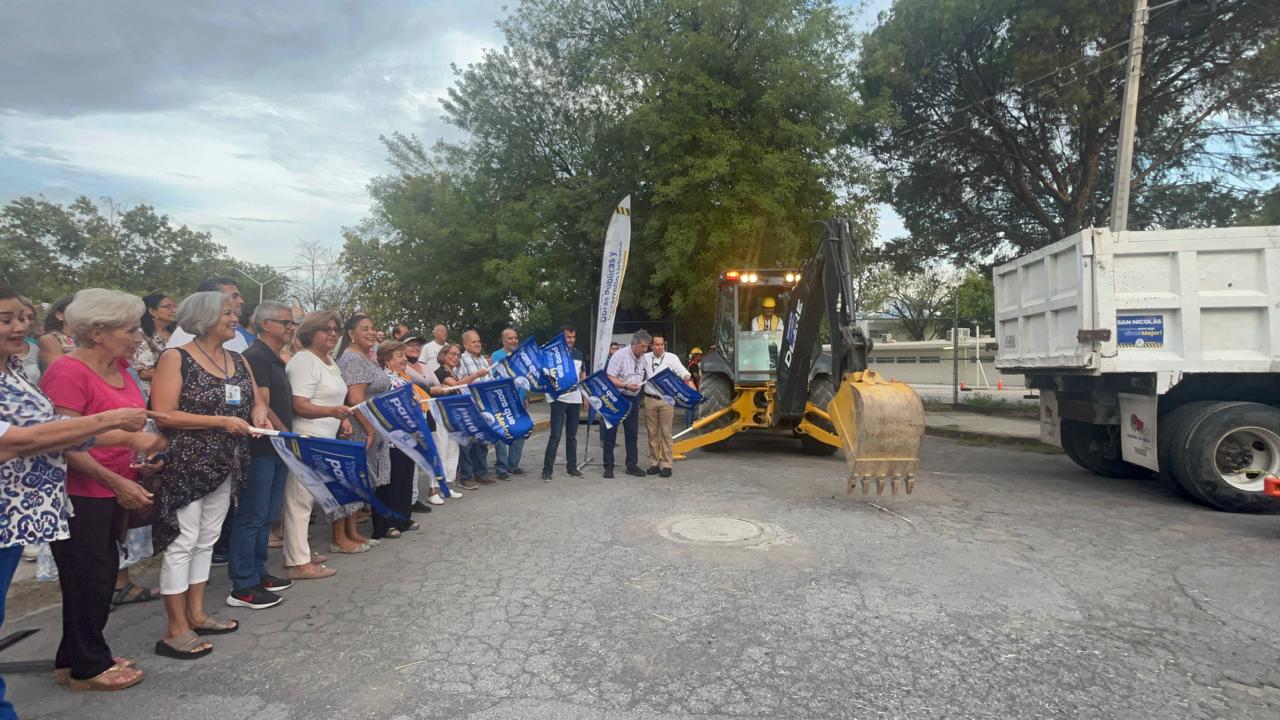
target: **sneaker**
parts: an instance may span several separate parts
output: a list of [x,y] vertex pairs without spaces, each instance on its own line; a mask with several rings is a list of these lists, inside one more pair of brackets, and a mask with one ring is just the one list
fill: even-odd
[[[457,486],[470,491],[477,490],[479,486],[472,480],[468,479],[458,481]],[[455,495],[459,495],[458,494],[455,490]]]
[[650,476],[659,475],[660,469],[656,464],[647,468],[645,474]]
[[569,469],[566,471],[569,476],[576,477],[583,477],[583,473],[576,469]]
[[[428,497],[427,502],[433,505],[444,505],[444,500],[438,495],[432,495]],[[429,510],[431,508],[426,508]]]
[[637,477],[645,477],[646,473],[638,467],[627,468],[626,474]]
[[614,472],[612,468],[608,468],[603,471],[603,478],[608,479],[612,479],[615,477]]
[[270,575],[262,575],[260,586],[264,589],[270,592],[275,593],[288,589],[292,586],[292,581],[287,579],[277,577]]
[[411,505],[411,510],[415,512],[427,512],[431,509],[425,505],[420,499]]
[[664,468],[660,470],[659,476],[663,478],[668,478],[672,477],[672,469],[668,468]]
[[491,477],[487,476],[474,478],[474,482],[485,485],[494,485],[498,481]]
[[511,480],[509,474],[505,472],[499,471],[497,474],[497,478],[501,480],[507,481]]
[[450,493],[449,499],[460,499],[464,494],[456,487],[449,487]]
[[521,468],[517,467],[510,470],[510,474],[521,476],[527,474],[526,471]]
[[215,551],[212,555],[211,565],[216,567],[219,566],[226,566],[229,561],[228,555],[224,553],[220,553]]
[[232,607],[241,607],[255,609],[266,609],[279,604],[283,601],[282,597],[261,587],[257,586],[240,592],[234,592],[227,597],[226,604]]
[[541,478],[542,482],[551,482],[553,476],[549,473],[542,473]]

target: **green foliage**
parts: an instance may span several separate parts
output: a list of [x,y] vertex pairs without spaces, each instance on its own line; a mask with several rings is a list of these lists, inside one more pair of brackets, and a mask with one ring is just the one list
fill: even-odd
[[[887,197],[904,220],[912,237],[895,241],[890,249],[911,261],[940,256],[958,263],[1029,251],[1088,226],[1107,225],[1132,0],[1041,0],[898,0],[864,42],[859,67],[867,110],[860,139],[887,170]],[[1279,132],[1273,118],[1280,103],[1280,31],[1271,2],[1221,0],[1216,16],[1203,33],[1185,36],[1176,32],[1177,6],[1157,10],[1151,18],[1142,76],[1130,227],[1229,224],[1251,206],[1241,185],[1268,172],[1259,149]]]
[[459,72],[445,104],[446,119],[469,134],[465,143],[426,149],[415,137],[397,134],[385,139],[395,173],[372,183],[373,216],[348,236],[347,267],[359,278],[374,269],[359,262],[374,246],[394,258],[382,283],[362,282],[362,303],[394,309],[386,287],[412,288],[417,302],[405,311],[424,324],[438,320],[494,328],[513,321],[527,332],[547,332],[564,319],[587,325],[595,298],[604,230],[617,200],[632,195],[632,244],[620,315],[678,319],[683,326],[710,327],[717,274],[727,267],[797,266],[812,250],[810,223],[833,213],[837,199],[865,208],[866,199],[846,191],[864,175],[845,153],[855,107],[849,61],[853,48],[849,19],[828,0],[524,0],[502,25],[508,45]]
[[994,286],[989,273],[975,270],[968,270],[953,292],[958,296],[959,305],[960,327],[977,326],[981,332],[990,333],[994,330]]
[[[0,210],[0,256],[5,259],[0,271],[3,281],[37,301],[46,302],[85,287],[106,287],[142,295],[159,290],[182,297],[209,276],[232,274],[236,267],[264,280],[276,274],[271,269],[237,261],[227,255],[224,247],[212,241],[209,234],[173,225],[167,216],[159,215],[146,204],[126,209],[107,199],[102,209],[83,196],[67,207],[41,198],[19,197]],[[258,285],[246,281],[241,288],[248,299],[257,300]],[[284,282],[267,285],[268,296],[283,292]]]

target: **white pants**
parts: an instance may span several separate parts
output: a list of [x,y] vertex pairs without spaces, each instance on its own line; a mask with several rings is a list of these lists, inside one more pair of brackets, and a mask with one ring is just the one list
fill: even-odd
[[283,505],[280,516],[282,534],[284,541],[284,560],[287,567],[296,567],[312,563],[312,555],[309,543],[309,528],[314,498],[295,474],[290,473],[286,482]]
[[163,559],[160,576],[161,594],[174,595],[186,592],[192,584],[204,583],[209,579],[212,556],[212,549],[218,538],[230,504],[231,494],[229,478],[207,496],[192,502],[178,510],[176,516],[179,528],[179,536],[168,546]]

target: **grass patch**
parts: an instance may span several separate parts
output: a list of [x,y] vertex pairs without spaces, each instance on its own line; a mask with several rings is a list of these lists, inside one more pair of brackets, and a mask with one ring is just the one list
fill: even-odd
[[963,411],[976,413],[1039,420],[1039,402],[1022,400],[1013,400],[979,395],[963,397],[961,403],[958,407],[946,402],[934,401],[925,402],[926,410],[951,411]]

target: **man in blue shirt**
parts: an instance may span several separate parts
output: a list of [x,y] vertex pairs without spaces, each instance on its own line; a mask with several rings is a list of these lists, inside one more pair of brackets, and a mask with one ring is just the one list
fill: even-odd
[[[499,443],[495,445],[495,470],[498,478],[502,480],[510,480],[510,475],[525,475],[525,471],[518,466],[522,455],[525,439],[520,438],[515,440],[509,445]],[[520,341],[518,333],[510,327],[502,331],[501,338],[502,348],[491,355],[491,362],[494,366],[498,365],[519,347]],[[524,406],[528,407],[527,392],[524,388],[518,388],[519,397]]]

